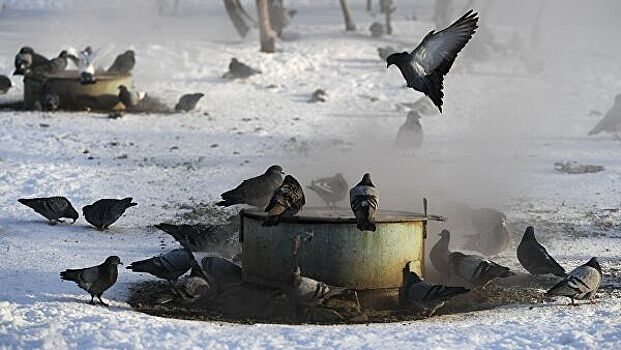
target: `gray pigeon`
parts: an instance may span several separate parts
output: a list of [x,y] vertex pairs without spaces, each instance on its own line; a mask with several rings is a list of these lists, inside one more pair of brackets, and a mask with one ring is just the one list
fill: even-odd
[[178,102],[174,107],[175,111],[180,112],[187,112],[193,110],[199,101],[205,95],[202,93],[194,93],[190,94],[185,94],[181,96]]
[[496,278],[508,277],[514,275],[507,266],[505,267],[479,256],[475,255],[467,255],[460,252],[452,252],[449,256],[449,265],[451,266],[452,278],[456,277],[459,282],[465,282],[465,287],[475,288],[484,286],[492,280]]
[[119,89],[119,93],[118,95],[119,99],[127,109],[134,107],[138,105],[142,98],[139,94],[131,91],[124,85],[121,85],[117,88]]
[[311,278],[302,276],[299,266],[295,266],[284,289],[286,295],[296,306],[318,306],[320,305],[332,297],[343,294],[349,290],[345,288],[330,286],[323,282],[315,280]]
[[265,209],[268,214],[261,226],[274,226],[279,224],[281,218],[293,216],[301,210],[305,203],[305,198],[302,187],[294,177],[290,175],[286,175],[281,186],[275,190],[269,204]]
[[0,75],[0,95],[5,95],[12,86],[12,83],[10,79],[6,76],[4,75]]
[[261,72],[260,70],[256,70],[241,62],[236,58],[232,58],[229,64],[229,71],[225,73],[223,77],[227,79],[244,79],[256,74],[260,74]]
[[469,210],[469,215],[472,225],[477,232],[484,232],[489,230],[493,227],[498,224],[499,221],[504,220],[506,224],[507,218],[505,214],[495,209],[490,208],[486,208],[472,209],[468,205],[464,203],[464,209]]
[[387,46],[385,47],[381,47],[377,48],[377,50],[378,54],[382,61],[386,61],[388,57],[389,56],[394,53],[395,53],[399,51],[395,48],[391,46]]
[[173,286],[179,277],[184,274],[192,268],[194,259],[192,253],[185,249],[175,249],[162,255],[139,261],[133,262],[126,268],[136,272],[145,272],[167,281]]
[[253,178],[245,180],[235,188],[221,194],[222,200],[215,205],[227,207],[238,204],[246,204],[261,208],[265,207],[269,202],[275,190],[282,184],[283,180],[282,175],[284,174],[281,167],[277,165],[273,165],[268,168],[265,173]]
[[73,220],[73,224],[78,219],[79,215],[68,199],[64,197],[56,196],[57,197],[41,198],[24,198],[17,200],[21,203],[33,209],[34,211],[48,219],[50,224],[62,223],[61,218],[68,218]]
[[430,317],[440,308],[444,305],[446,301],[457,295],[467,293],[469,290],[463,287],[448,287],[441,285],[433,285],[423,280],[414,272],[410,270],[409,261],[403,271],[404,275],[404,286],[402,292],[402,302],[405,306],[426,317]]
[[207,280],[217,293],[221,293],[230,287],[239,285],[243,283],[242,278],[242,270],[240,266],[228,259],[214,256],[209,256],[208,253],[198,253],[194,252],[193,255],[195,261],[200,262],[199,265]]
[[464,246],[465,249],[476,251],[488,257],[492,257],[497,256],[507,248],[511,241],[511,233],[507,226],[504,218],[500,218],[496,224],[492,228],[474,235],[467,236],[468,239]]
[[212,296],[213,295],[212,291],[213,289],[209,283],[198,270],[198,267],[192,268],[189,276],[180,278],[175,284],[173,290],[166,290],[155,292],[151,297],[151,298],[155,304],[165,304],[173,301],[188,304],[193,303],[203,298]]
[[118,256],[109,256],[102,264],[92,267],[80,269],[69,269],[59,273],[62,280],[74,281],[82,289],[88,292],[91,296],[90,302],[92,305],[94,297],[97,297],[101,304],[108,306],[101,298],[102,294],[116,283],[118,275],[117,266],[122,263]]
[[107,73],[118,74],[123,74],[130,73],[134,67],[136,62],[135,59],[135,54],[133,50],[127,50],[127,51],[117,56],[114,61],[112,65],[108,68]]
[[375,218],[375,213],[378,207],[379,194],[375,186],[371,181],[371,177],[369,173],[365,173],[361,181],[350,190],[350,200],[351,208],[356,218],[357,224],[357,228],[362,231],[376,231]]
[[336,207],[336,203],[344,199],[347,195],[349,186],[345,179],[341,173],[337,173],[332,177],[316,179],[312,181],[310,186],[306,187],[313,191],[325,202],[327,206],[331,206]]
[[614,134],[618,136],[621,135],[621,94],[617,94],[615,98],[614,104],[611,108],[600,121],[587,135],[595,135],[601,132],[606,132]]
[[478,15],[471,10],[447,28],[438,32],[431,31],[425,36],[420,44],[411,53],[405,52],[392,54],[387,59],[387,68],[394,64],[399,68],[407,83],[408,87],[424,93],[431,99],[442,113],[443,96],[443,78],[449,71],[458,54],[473,36],[477,27]]
[[225,258],[232,258],[241,252],[241,247],[239,243],[239,236],[238,232],[239,226],[239,221],[236,215],[233,221],[227,225],[210,225],[206,224],[186,225],[177,225],[161,223],[155,227],[169,234],[185,248],[193,252],[207,252],[221,256]]
[[43,56],[36,53],[34,51],[31,47],[22,47],[18,53],[15,57],[15,70],[12,75],[22,75],[30,73],[31,70],[38,67],[46,65],[49,63],[48,59]]
[[85,219],[93,226],[101,230],[106,229],[120,218],[124,213],[127,208],[137,205],[137,203],[133,203],[131,197],[121,199],[101,199],[93,203],[82,208]]
[[449,251],[450,232],[445,229],[439,234],[441,237],[432,248],[429,255],[431,263],[441,276],[442,280],[449,281],[451,274],[451,267],[449,263],[449,256],[451,252]]
[[562,280],[545,293],[545,297],[562,296],[570,297],[573,306],[575,299],[582,300],[589,299],[589,300],[593,299],[600,285],[602,277],[602,272],[597,258],[593,257],[585,264],[580,266],[573,270]]
[[422,126],[419,121],[421,117],[417,111],[412,110],[408,114],[405,122],[400,127],[396,135],[395,144],[398,148],[405,149],[413,150],[418,149],[422,146],[423,140],[423,133]]
[[561,277],[565,277],[566,275],[565,269],[557,263],[553,257],[547,252],[546,248],[537,241],[534,234],[534,228],[530,225],[526,230],[522,239],[517,249],[517,257],[521,265],[529,272],[534,275],[551,274]]
[[46,111],[57,111],[59,108],[61,103],[60,96],[49,89],[47,83],[43,89],[39,97],[39,101],[41,108],[41,110]]
[[58,56],[52,59],[46,64],[33,68],[33,72],[38,73],[57,74],[65,70],[67,66],[67,60],[69,56],[68,55],[67,51],[63,50]]

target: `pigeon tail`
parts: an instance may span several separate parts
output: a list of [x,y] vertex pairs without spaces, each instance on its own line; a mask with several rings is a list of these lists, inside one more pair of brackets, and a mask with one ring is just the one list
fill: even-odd
[[357,228],[362,231],[376,231],[376,226],[374,220],[374,214],[375,210],[368,206],[363,206],[358,209],[358,213],[355,215],[357,219]]
[[442,109],[443,101],[444,94],[442,90],[443,88],[443,75],[438,72],[433,72],[425,77],[424,80],[426,89],[425,93],[439,109],[440,113],[442,113]]
[[266,218],[261,225],[267,227],[271,226],[275,226],[279,224],[280,220],[280,215],[272,215],[267,217]]
[[81,270],[72,269],[68,269],[60,273],[60,276],[62,280],[73,281],[75,282],[79,282],[80,274]]
[[435,293],[434,298],[441,300],[447,300],[457,295],[464,294],[470,291],[471,290],[464,287],[451,287],[441,286],[437,286],[435,287],[440,287],[442,288],[437,288]]
[[237,202],[232,200],[226,199],[222,201],[221,201],[215,204],[218,206],[224,207],[228,207],[233,205],[238,204]]

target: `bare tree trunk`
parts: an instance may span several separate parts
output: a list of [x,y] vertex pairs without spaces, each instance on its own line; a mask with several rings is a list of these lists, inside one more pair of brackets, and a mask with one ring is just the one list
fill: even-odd
[[230,19],[238,33],[241,37],[245,37],[248,32],[250,28],[242,16],[244,12],[238,0],[224,0],[225,7]]
[[258,15],[258,20],[260,35],[261,52],[271,53],[275,53],[276,34],[272,28],[270,21],[268,6],[267,0],[256,0],[257,11]]
[[393,32],[392,24],[391,21],[391,17],[393,13],[396,9],[396,7],[393,0],[383,0],[381,4],[382,4],[383,11],[385,14],[386,34],[390,36]]
[[366,8],[367,12],[372,12],[372,1],[374,0],[367,0],[366,4]]
[[356,26],[353,20],[353,15],[352,17],[351,11],[347,2],[347,0],[340,0],[340,2],[345,22],[346,31],[354,31],[356,30]]

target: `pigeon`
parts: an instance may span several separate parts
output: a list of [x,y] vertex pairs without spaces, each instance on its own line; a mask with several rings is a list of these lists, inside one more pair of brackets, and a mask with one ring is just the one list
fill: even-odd
[[78,71],[80,74],[80,84],[85,85],[96,84],[95,72],[95,68],[94,64],[98,52],[94,52],[90,46],[87,46],[84,50],[80,51],[80,52],[77,58],[74,56],[69,56],[74,62],[78,67]]
[[502,266],[484,258],[476,255],[467,255],[460,252],[452,252],[449,256],[449,264],[451,267],[451,276],[456,277],[462,282],[466,282],[466,287],[470,286],[475,288],[484,286],[492,280],[496,278],[508,277],[515,274],[507,267]]
[[275,190],[269,204],[265,209],[268,214],[261,226],[277,226],[281,218],[293,216],[301,210],[305,203],[305,198],[302,187],[294,177],[290,175],[286,175],[281,186]]
[[237,232],[239,228],[238,220],[235,220],[227,225],[208,225],[204,224],[188,225],[175,225],[163,223],[154,226],[157,228],[169,234],[185,248],[193,252],[207,252],[221,256],[225,258],[232,258],[241,252],[241,247],[239,243],[239,235]]
[[107,229],[112,224],[116,222],[124,213],[127,208],[137,205],[137,203],[133,203],[131,197],[121,199],[101,199],[93,203],[82,208],[84,216],[88,223],[101,230]]
[[405,122],[400,127],[396,135],[395,144],[398,148],[411,150],[418,149],[422,146],[423,138],[423,133],[422,126],[419,121],[421,117],[417,111],[412,110],[408,114]]
[[534,275],[551,274],[561,277],[565,277],[566,273],[565,269],[557,263],[553,257],[547,252],[546,248],[537,241],[534,235],[534,228],[530,225],[526,230],[522,239],[517,249],[517,257],[521,265],[529,272]]
[[618,136],[621,135],[621,94],[617,94],[615,98],[614,104],[611,108],[600,121],[587,135],[595,135],[601,132],[606,132],[614,134]]
[[325,202],[327,206],[331,206],[336,207],[336,203],[344,199],[347,194],[349,186],[345,179],[341,173],[337,173],[332,177],[322,178],[312,181],[310,186],[306,187],[313,191]]
[[241,62],[236,58],[232,58],[229,64],[229,71],[225,73],[223,77],[227,79],[244,79],[249,77],[253,75],[263,73],[259,70],[256,70]]
[[63,50],[59,55],[48,62],[44,65],[39,66],[35,68],[33,68],[33,72],[38,73],[57,74],[65,70],[67,66],[67,58],[69,57],[67,51]]
[[118,87],[119,91],[118,95],[119,99],[127,109],[137,106],[141,100],[145,99],[145,94],[137,93],[130,91],[125,85],[121,85]]
[[316,89],[312,94],[309,100],[307,101],[310,103],[322,102],[326,102],[327,100],[327,94],[325,90],[323,89]]
[[50,90],[48,85],[46,83],[42,89],[39,99],[41,110],[48,111],[55,111],[59,109],[61,101],[59,95],[55,93]]
[[375,231],[376,229],[374,214],[378,207],[378,192],[374,184],[372,183],[370,174],[366,172],[360,182],[350,190],[350,204],[356,218],[357,228],[361,231]]
[[472,37],[477,27],[478,15],[471,10],[447,28],[438,32],[430,31],[423,39],[416,49],[411,52],[395,53],[387,57],[387,68],[394,64],[398,67],[407,82],[407,86],[423,93],[429,97],[442,113],[442,107],[444,94],[442,90],[444,77],[449,71],[458,54]]
[[56,196],[57,197],[41,198],[22,198],[17,201],[33,209],[34,211],[48,219],[50,224],[62,223],[61,218],[68,218],[73,220],[73,224],[79,218],[79,214],[74,208],[68,199],[64,197]]
[[188,304],[193,303],[205,297],[211,296],[213,289],[210,284],[199,271],[197,267],[192,268],[189,276],[180,278],[175,284],[173,290],[166,290],[155,292],[151,297],[151,298],[155,304],[165,304],[173,301]]
[[497,256],[507,248],[511,241],[511,233],[507,227],[505,219],[501,217],[498,221],[492,228],[474,235],[467,236],[467,241],[464,246],[465,249],[476,251],[486,256],[491,257]]
[[242,284],[242,270],[240,266],[228,259],[214,256],[210,256],[205,253],[193,253],[194,260],[201,263],[198,264],[207,280],[218,294],[230,287]]
[[275,190],[282,184],[283,180],[282,175],[284,174],[281,167],[277,165],[273,165],[268,168],[265,173],[253,178],[245,180],[237,187],[221,194],[222,200],[215,205],[227,207],[238,204],[246,204],[261,208],[265,207],[269,202]]
[[373,22],[369,28],[369,30],[371,33],[372,37],[378,38],[383,36],[385,34],[385,30],[383,25],[381,23],[377,22]]
[[395,48],[391,46],[387,46],[385,47],[381,47],[377,48],[377,50],[378,54],[382,61],[386,61],[388,57],[389,56],[394,53],[395,53],[399,51]]
[[407,307],[411,309],[425,317],[430,317],[440,308],[444,305],[446,301],[457,295],[469,292],[469,289],[462,287],[448,287],[441,285],[433,285],[423,280],[414,272],[410,271],[410,265],[409,261],[403,271],[404,275],[404,286],[402,292],[402,303]]
[[403,108],[415,111],[422,116],[429,116],[437,114],[438,111],[431,101],[423,96],[414,102],[407,102],[401,103],[397,105],[397,109],[400,110]]
[[4,75],[0,75],[0,95],[5,95],[12,86],[12,83],[10,79],[6,76]]
[[174,108],[176,112],[187,112],[193,110],[199,101],[205,95],[202,93],[193,93],[191,94],[185,94],[181,96],[178,102]]
[[449,281],[451,274],[451,267],[449,263],[449,256],[451,252],[449,251],[450,232],[445,229],[439,234],[441,237],[432,248],[429,255],[431,263],[441,276],[443,280]]
[[134,67],[136,62],[135,59],[135,54],[133,50],[128,50],[123,53],[117,56],[111,66],[108,68],[107,73],[116,74],[126,74],[131,72]]
[[102,264],[92,267],[80,269],[69,269],[59,273],[62,280],[74,281],[82,289],[88,292],[91,296],[90,304],[93,304],[94,297],[97,297],[101,304],[105,306],[109,306],[101,299],[102,294],[116,283],[118,275],[117,266],[122,263],[118,256],[109,256]]
[[135,272],[145,272],[167,281],[172,287],[179,277],[184,274],[192,268],[194,259],[192,253],[185,249],[175,249],[162,255],[139,261],[133,262],[129,265],[126,268]]
[[31,47],[22,47],[18,53],[15,57],[15,70],[12,75],[22,75],[30,73],[31,70],[38,67],[46,65],[49,63],[48,59],[43,56],[36,53],[34,51]]
[[327,300],[335,296],[343,294],[348,291],[348,289],[341,287],[330,286],[323,282],[307,277],[301,276],[301,271],[299,266],[295,266],[295,267],[291,274],[287,283],[284,288],[284,292],[288,299],[297,306],[305,307],[306,306],[318,306],[322,304]]
[[487,231],[498,224],[501,220],[506,223],[507,218],[505,214],[495,209],[490,208],[486,208],[472,209],[466,204],[464,204],[464,209],[469,210],[468,214],[472,225],[477,232],[482,232]]
[[602,277],[602,273],[600,265],[597,258],[593,257],[585,264],[580,266],[573,270],[562,280],[545,293],[545,297],[562,296],[570,297],[573,306],[575,299],[582,300],[588,299],[592,300],[600,285]]

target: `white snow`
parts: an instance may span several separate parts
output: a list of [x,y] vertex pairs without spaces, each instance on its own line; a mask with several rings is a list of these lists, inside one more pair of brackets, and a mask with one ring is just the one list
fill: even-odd
[[[550,223],[551,229],[540,238],[568,270],[597,255],[606,273],[619,279],[621,223],[621,143],[608,136],[586,137],[587,131],[602,117],[590,111],[605,112],[621,89],[619,23],[611,13],[619,13],[619,2],[608,1],[595,8],[582,9],[578,1],[548,3],[543,49],[537,57],[546,63],[542,74],[528,74],[515,55],[471,64],[459,58],[445,82],[445,114],[422,118],[426,145],[416,157],[392,150],[393,138],[406,113],[397,106],[423,96],[406,88],[396,67],[387,70],[376,54],[376,47],[388,45],[411,49],[433,25],[429,18],[432,2],[396,1],[408,16],[416,9],[421,21],[407,21],[402,14],[395,17],[395,36],[377,40],[370,39],[367,29],[374,18],[364,12],[364,1],[352,1],[359,32],[345,34],[337,1],[290,1],[299,13],[288,32],[292,40],[278,42],[278,54],[259,54],[256,31],[239,40],[226,17],[221,1],[183,1],[178,17],[158,17],[150,1],[118,1],[24,0],[4,2],[8,7],[0,13],[0,73],[10,75],[15,51],[27,44],[51,57],[63,48],[106,47],[109,54],[99,62],[106,65],[128,47],[135,49],[138,63],[134,73],[136,87],[173,104],[182,93],[200,91],[206,94],[196,111],[180,115],[128,115],[116,121],[91,113],[0,112],[0,349],[27,348],[207,348],[211,349],[258,348],[466,348],[621,348],[621,305],[619,297],[601,296],[597,303],[568,308],[563,301],[541,305],[512,305],[488,311],[442,316],[416,322],[343,326],[238,325],[158,318],[133,311],[126,302],[131,284],[150,278],[121,269],[118,283],[103,296],[113,304],[109,309],[86,304],[88,297],[72,283],[60,281],[58,273],[67,268],[93,266],[114,253],[127,263],[177,247],[170,237],[150,227],[184,212],[178,205],[214,202],[220,193],[277,162],[303,182],[342,171],[351,185],[365,172],[370,170],[382,196],[382,207],[421,210],[421,197],[428,196],[432,213],[443,214],[434,203],[447,200],[466,200],[476,206],[501,207],[511,221]],[[99,199],[132,196],[139,205],[131,209],[107,232],[93,231],[82,218],[74,225],[48,226],[38,215],[16,202],[19,197],[66,195],[78,209]],[[512,3],[503,11],[496,9],[490,25],[503,42],[517,29],[528,40],[531,30],[517,25],[517,18],[532,18],[533,8]],[[233,56],[265,72],[246,81],[225,82],[221,77]],[[572,160],[606,166],[604,173],[565,176],[552,170],[554,161]],[[519,270],[513,249],[524,228],[514,231],[514,245],[500,260]],[[307,104],[310,94],[319,87],[327,90],[327,103]],[[12,76],[15,87],[2,101],[20,98],[22,81]],[[569,235],[564,227],[576,227],[581,235]],[[555,15],[553,7],[562,3],[566,11]],[[309,205],[320,203],[318,198],[308,193]],[[244,1],[252,13],[254,1]]]

